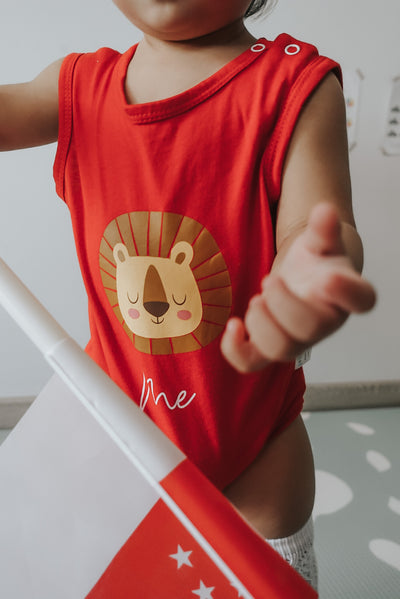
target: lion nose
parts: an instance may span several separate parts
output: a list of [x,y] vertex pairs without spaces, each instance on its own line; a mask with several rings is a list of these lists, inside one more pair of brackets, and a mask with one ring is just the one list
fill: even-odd
[[162,316],[168,311],[169,307],[169,303],[165,302],[155,301],[152,301],[148,302],[144,302],[144,307],[148,313],[149,312],[152,316],[154,316],[158,318]]
[[169,305],[160,276],[156,268],[152,265],[150,265],[147,271],[145,279],[144,290],[143,305],[147,312],[153,316],[158,318],[164,315],[169,310]]

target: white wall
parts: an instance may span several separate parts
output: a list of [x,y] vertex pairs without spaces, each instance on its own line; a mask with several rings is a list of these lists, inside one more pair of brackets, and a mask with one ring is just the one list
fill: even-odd
[[359,116],[357,144],[350,154],[353,186],[354,206],[358,227],[364,241],[365,257],[364,273],[377,286],[380,301],[374,312],[367,316],[352,317],[343,329],[314,349],[313,357],[306,370],[309,382],[393,380],[400,379],[400,238],[399,234],[400,212],[400,156],[385,156],[381,150],[389,102],[392,79],[400,74],[400,4],[398,0],[385,0],[381,3],[371,0],[335,0],[308,0],[302,1],[280,0],[274,12],[264,23],[257,23],[253,28],[257,35],[267,32],[268,36],[273,37],[283,30],[317,45],[321,53],[336,59],[347,69],[360,69],[364,76]]
[[[86,295],[82,285],[73,242],[68,211],[55,192],[52,176],[52,166],[56,147],[54,146],[0,154],[0,186],[1,208],[0,231],[0,255],[16,272],[74,338],[84,347],[88,339]],[[64,2],[57,0],[1,0],[0,17],[0,54],[3,58],[0,70],[0,84],[29,80],[52,61],[74,51],[89,51],[102,46],[110,46],[123,50],[140,39],[140,32],[134,30],[109,0],[71,0]],[[0,397],[19,395],[36,395],[52,373],[36,349],[4,312],[0,310]]]
[[[398,316],[400,246],[397,233],[400,213],[400,157],[385,157],[380,150],[392,78],[400,73],[400,44],[398,30],[400,11],[398,0],[384,0],[385,12],[372,0],[335,1],[307,0],[300,2],[281,0],[273,14],[265,20],[251,22],[250,27],[256,35],[274,37],[282,30],[316,44],[322,52],[339,60],[347,69],[359,68],[364,75],[357,145],[351,154],[355,210],[360,231],[364,239],[366,259],[365,274],[379,287],[380,303],[372,315],[361,317],[353,317],[343,330],[315,348],[307,373],[310,382],[363,381],[399,378],[400,328]],[[3,154],[0,158],[0,193],[1,197],[0,254],[20,276],[78,342],[83,345],[87,342],[86,300],[75,255],[68,213],[65,207],[55,194],[51,170],[56,146]],[[0,18],[0,83],[17,82],[32,78],[51,61],[72,51],[89,51],[105,45],[123,50],[140,39],[140,33],[129,24],[109,0],[71,0],[67,3],[56,0],[2,0]],[[0,311],[0,396],[37,394],[51,373],[38,352],[4,313]]]

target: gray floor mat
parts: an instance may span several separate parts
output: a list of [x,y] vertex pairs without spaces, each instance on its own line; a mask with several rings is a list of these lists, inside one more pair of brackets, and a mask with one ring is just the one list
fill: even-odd
[[318,556],[321,599],[400,599],[400,407],[386,409],[348,410],[325,412],[314,412],[305,414],[305,421],[313,445],[317,475],[317,495],[315,513],[316,548]]

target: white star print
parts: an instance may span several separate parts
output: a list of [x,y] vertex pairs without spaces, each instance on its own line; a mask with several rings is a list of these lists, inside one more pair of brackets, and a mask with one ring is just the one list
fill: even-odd
[[183,551],[182,546],[178,545],[177,553],[168,556],[177,561],[177,568],[179,569],[184,565],[186,565],[190,567],[194,567],[190,561],[189,556],[191,555],[192,551]]
[[231,586],[237,591],[238,595],[238,599],[246,597],[244,596],[239,586],[239,583],[235,583],[231,582]]
[[192,591],[193,594],[197,595],[202,599],[213,599],[212,595],[211,594],[215,587],[206,587],[203,582],[204,581],[200,581],[200,588],[197,590]]

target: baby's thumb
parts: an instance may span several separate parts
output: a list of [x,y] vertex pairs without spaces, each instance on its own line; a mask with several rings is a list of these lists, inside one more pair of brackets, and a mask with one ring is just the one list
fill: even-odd
[[341,255],[345,253],[341,232],[341,225],[337,211],[333,205],[327,202],[324,202],[317,205],[312,209],[307,227],[305,233],[305,242],[308,249],[312,252],[321,255]]

